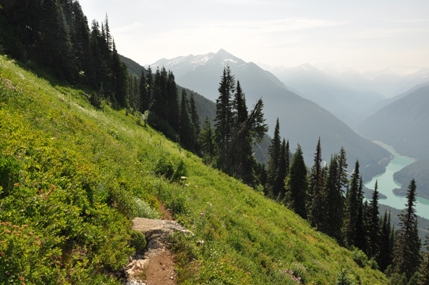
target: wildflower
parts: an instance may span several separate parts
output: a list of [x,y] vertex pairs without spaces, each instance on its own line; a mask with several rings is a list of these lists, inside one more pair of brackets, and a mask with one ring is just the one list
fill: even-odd
[[19,185],[19,183],[17,181],[15,184],[14,182],[14,187],[18,187]]

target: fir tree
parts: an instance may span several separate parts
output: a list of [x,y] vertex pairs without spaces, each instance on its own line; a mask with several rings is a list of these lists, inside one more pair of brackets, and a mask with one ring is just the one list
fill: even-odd
[[360,162],[356,161],[354,172],[353,172],[349,190],[347,191],[346,202],[346,206],[344,220],[344,228],[343,230],[344,242],[347,247],[352,247],[350,246],[355,245],[356,231],[357,220],[359,215],[359,209],[361,205],[359,198],[359,182],[360,178],[359,173],[359,163]]
[[277,201],[281,201],[284,198],[285,194],[285,180],[288,174],[289,166],[289,145],[288,141],[287,144],[284,138],[280,149],[280,156],[279,156],[277,172],[274,182],[273,188],[278,189],[278,193],[277,197],[275,197]]
[[418,284],[421,285],[429,285],[429,234],[426,235],[425,245],[424,243],[426,251],[424,252],[423,253],[423,259],[420,268],[420,280]]
[[[177,87],[173,73],[170,70],[168,73],[166,96],[166,104],[164,107],[166,110],[165,118],[167,122],[173,129],[177,134],[179,131],[179,104],[178,100]],[[189,114],[188,104],[186,108]],[[195,138],[193,141],[193,146],[195,143]],[[195,130],[194,132],[194,139],[195,137]],[[186,101],[187,103],[187,99],[185,97]]]
[[355,240],[354,245],[360,249],[364,252],[366,252],[366,231],[365,218],[368,207],[367,201],[366,200],[364,204],[363,202],[363,185],[362,176],[360,176],[359,179],[359,183],[357,196],[357,200],[358,214],[355,227]]
[[368,242],[367,253],[368,257],[378,259],[379,250],[380,242],[380,235],[381,231],[380,226],[380,220],[378,206],[378,202],[379,198],[378,193],[378,181],[376,181],[373,194],[372,196],[372,200],[370,201],[368,214],[367,223],[368,235],[367,233],[368,238]]
[[280,132],[279,119],[277,119],[274,131],[274,135],[268,150],[269,156],[267,175],[268,175],[267,189],[267,195],[273,198],[277,198],[280,190],[274,188],[275,179],[277,175],[279,162],[281,143],[280,136]]
[[234,77],[231,73],[229,66],[227,66],[223,71],[220,84],[218,89],[219,93],[219,96],[216,102],[215,135],[216,144],[218,151],[219,155],[219,159],[218,164],[221,169],[225,169],[226,167],[225,163],[227,159],[227,157],[230,153],[229,149],[232,135],[233,117],[232,97],[234,93],[235,89],[235,82]]
[[319,137],[316,149],[313,166],[311,170],[310,183],[308,199],[309,198],[308,212],[309,216],[309,220],[312,226],[318,229],[322,228],[323,222],[324,224],[323,217],[324,217],[323,212],[324,212],[323,205],[324,201],[323,196],[323,188],[324,180],[323,180],[322,157],[320,139]]
[[203,157],[204,159],[207,163],[211,163],[212,160],[215,155],[214,133],[209,120],[207,116],[203,124],[202,129],[198,137],[198,142],[201,147],[203,153]]
[[180,127],[179,136],[181,145],[187,149],[194,152],[195,139],[196,141],[194,128],[191,120],[188,108],[187,96],[185,91],[186,90],[182,89],[181,103],[180,114]]
[[420,251],[421,245],[417,229],[417,216],[415,212],[416,194],[416,184],[413,178],[408,187],[408,189],[406,197],[407,201],[406,207],[399,216],[400,219],[398,236],[395,244],[394,253],[394,263],[397,274],[405,274],[408,281],[419,268],[421,261],[421,256]]
[[190,95],[189,106],[190,104],[189,108],[191,116],[192,122],[194,126],[196,136],[198,136],[201,130],[201,126],[200,119],[197,109],[195,100],[194,95],[191,91]]
[[142,69],[139,86],[139,90],[140,102],[139,110],[142,114],[143,113],[149,108],[149,100],[150,100],[147,83],[145,73],[144,75],[144,70]]
[[391,233],[393,232],[390,221],[391,220],[390,215],[390,211],[388,214],[386,210],[383,216],[379,242],[379,253],[376,257],[376,260],[379,266],[379,268],[383,273],[387,268],[388,266],[392,264],[392,258],[393,254],[392,249],[392,243],[391,239],[392,237]]
[[305,165],[302,151],[301,146],[298,144],[296,151],[293,156],[289,171],[289,176],[287,182],[286,196],[285,203],[287,207],[291,209],[305,219],[307,218],[307,212],[306,208],[307,196],[308,184],[307,173],[307,169]]
[[322,224],[321,231],[336,239],[342,245],[342,237],[341,233],[343,212],[344,204],[344,197],[341,189],[337,187],[338,176],[341,175],[338,173],[339,167],[338,168],[339,160],[337,155],[333,155],[331,158],[328,170],[328,174],[324,188],[324,197],[325,195],[324,204],[325,218]]
[[116,101],[121,109],[122,108],[128,107],[127,94],[128,93],[127,89],[128,83],[128,75],[126,67],[121,61],[118,53],[115,46],[115,43],[113,43],[112,67],[112,74],[113,90]]

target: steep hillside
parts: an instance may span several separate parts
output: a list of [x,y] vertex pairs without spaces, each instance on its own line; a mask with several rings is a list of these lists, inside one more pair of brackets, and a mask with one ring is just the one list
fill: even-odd
[[429,86],[427,85],[418,89],[402,98],[395,101],[389,105],[383,108],[363,122],[358,129],[362,134],[373,139],[382,141],[394,147],[401,154],[421,159],[429,158],[429,133],[425,130],[429,130],[429,114],[427,111],[429,108]]
[[168,61],[164,60],[153,65],[160,64],[173,71],[176,76],[176,82],[194,90],[214,101],[218,96],[218,87],[223,68],[227,63],[231,68],[232,74],[239,80],[246,96],[246,102],[250,108],[258,99],[262,98],[264,102],[264,113],[270,128],[269,135],[273,132],[276,119],[279,118],[281,136],[289,140],[291,151],[295,151],[297,144],[301,144],[307,165],[312,166],[314,152],[319,136],[322,144],[323,159],[329,161],[332,153],[338,153],[343,145],[347,153],[349,160],[350,172],[355,161],[359,159],[364,180],[384,171],[385,166],[378,163],[383,160],[387,161],[390,156],[384,149],[361,137],[345,124],[325,109],[309,100],[303,98],[285,88],[283,83],[272,74],[262,69],[253,63],[247,63],[221,49],[218,53],[199,57],[195,62],[194,57],[176,58]]
[[[165,204],[179,222],[195,233],[194,237],[176,237],[173,247],[176,257],[179,283],[195,284],[299,284],[333,284],[340,270],[347,270],[347,274],[361,284],[387,284],[384,275],[374,270],[364,261],[361,268],[353,259],[353,254],[322,234],[311,229],[306,221],[252,189],[218,171],[202,164],[200,159],[169,141],[146,125],[142,116],[129,114],[126,110],[114,111],[107,104],[96,110],[88,103],[84,92],[63,86],[52,86],[47,82],[20,68],[11,61],[0,56],[0,173],[2,190],[0,194],[0,232],[0,282],[35,284],[121,284],[113,273],[121,269],[133,251],[129,219],[133,217],[157,217],[160,203]],[[187,176],[186,182],[180,182],[180,176]]]

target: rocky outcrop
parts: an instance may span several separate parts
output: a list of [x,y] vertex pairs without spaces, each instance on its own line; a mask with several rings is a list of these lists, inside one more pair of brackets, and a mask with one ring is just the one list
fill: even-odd
[[133,220],[133,229],[140,231],[145,235],[147,242],[145,253],[137,253],[130,258],[130,263],[125,267],[126,281],[124,284],[129,285],[146,285],[147,273],[147,269],[151,261],[157,260],[157,265],[165,276],[166,280],[171,280],[173,283],[168,284],[174,284],[175,274],[172,262],[170,268],[165,267],[169,262],[164,259],[169,257],[172,259],[171,254],[168,250],[170,235],[175,232],[179,232],[188,235],[193,235],[193,233],[174,221],[164,220],[157,220],[142,218],[137,218]]

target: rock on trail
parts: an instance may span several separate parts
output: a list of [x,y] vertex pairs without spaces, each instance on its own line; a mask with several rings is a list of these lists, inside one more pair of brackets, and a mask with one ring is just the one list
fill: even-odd
[[146,251],[142,254],[137,254],[130,258],[130,263],[125,267],[126,281],[124,284],[129,285],[157,285],[155,284],[175,285],[176,274],[174,268],[173,256],[168,248],[170,235],[175,232],[179,232],[186,234],[193,235],[193,233],[174,221],[166,220],[157,220],[142,218],[135,218],[133,221],[133,229],[140,231],[145,235],[147,242]]

